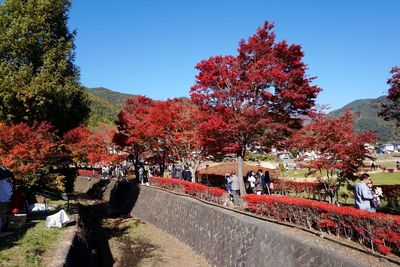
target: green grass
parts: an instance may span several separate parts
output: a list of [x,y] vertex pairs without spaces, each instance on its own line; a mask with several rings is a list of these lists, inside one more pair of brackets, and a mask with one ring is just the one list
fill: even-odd
[[[370,173],[371,180],[372,180],[375,186],[384,185],[400,185],[400,172],[389,173],[387,172],[379,172],[375,173]],[[284,179],[293,178],[304,178],[308,170],[306,169],[302,169],[298,170],[293,170],[285,172],[280,173],[280,178]],[[354,200],[352,192],[349,192],[345,183],[339,191],[339,197],[343,192],[349,195],[349,197],[346,202],[348,204],[353,204]],[[344,198],[338,197],[341,204],[344,204]],[[387,204],[382,200],[382,207]],[[350,181],[350,184],[354,185],[355,182]],[[294,192],[292,196],[295,196]],[[308,178],[312,178],[311,176]]]
[[[370,173],[370,176],[373,181],[375,185],[395,185],[400,184],[400,172],[389,173],[387,172],[379,172],[375,173]],[[297,170],[292,170],[285,172],[281,172],[280,174],[280,178],[284,179],[291,178],[305,178],[305,174],[309,171],[306,169],[301,169]],[[311,176],[308,178],[312,178],[316,176]]]
[[305,174],[308,173],[308,169],[301,169],[297,170],[290,170],[285,172],[281,172],[280,174],[280,178],[305,178]]
[[379,161],[376,163],[382,167],[382,168],[384,167],[388,168],[392,168],[395,169],[396,165],[395,161]]
[[375,186],[376,185],[395,185],[400,184],[400,172],[390,173],[385,172],[382,172],[378,173],[371,173],[370,176]]
[[46,254],[53,250],[61,236],[64,228],[59,229],[57,228],[47,228],[45,225],[45,221],[42,220],[35,223],[28,224],[11,235],[0,239],[0,266],[43,266],[42,260]]
[[384,159],[382,160],[396,158],[400,157],[400,153],[393,153],[389,154],[382,154],[378,156],[378,161]]
[[123,235],[130,238],[130,239],[135,240],[139,239],[143,237],[144,224],[139,222],[140,221],[130,218],[126,218],[128,219],[104,219],[102,224],[105,229],[110,229],[114,228],[116,229],[123,230]]

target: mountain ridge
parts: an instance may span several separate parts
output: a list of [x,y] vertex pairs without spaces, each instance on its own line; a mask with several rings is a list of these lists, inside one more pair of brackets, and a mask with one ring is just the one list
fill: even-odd
[[[378,116],[381,104],[385,102],[387,97],[382,96],[377,98],[359,99],[352,101],[341,108],[332,111],[327,114],[328,117],[337,117],[342,115],[347,109],[351,109],[354,114],[353,118],[355,122],[355,128],[356,132],[369,131],[377,132],[378,142],[388,142],[398,140],[400,140],[400,129],[397,129],[394,121],[386,121]],[[89,125],[96,125],[100,123],[107,123],[112,124],[116,121],[118,112],[122,109],[124,102],[129,98],[138,96],[134,94],[121,93],[104,87],[96,87],[92,88],[86,88],[92,102],[91,107],[92,111],[89,121]]]
[[349,109],[353,112],[353,117],[355,124],[355,128],[356,132],[369,131],[375,132],[377,136],[378,142],[388,142],[398,140],[400,139],[400,131],[396,127],[396,123],[393,121],[386,121],[382,118],[378,116],[380,109],[381,105],[387,101],[385,96],[381,96],[377,98],[359,99],[355,100],[338,109],[332,111],[327,114],[328,117],[337,117],[343,115],[344,112]]

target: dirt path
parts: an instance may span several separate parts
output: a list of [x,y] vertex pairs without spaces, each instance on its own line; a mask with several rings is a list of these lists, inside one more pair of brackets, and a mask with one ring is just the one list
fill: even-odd
[[159,266],[168,267],[183,266],[204,267],[209,266],[204,258],[195,254],[191,248],[185,245],[170,235],[164,232],[152,225],[133,218],[114,218],[112,219],[105,219],[103,222],[104,231],[109,240],[109,244],[114,260],[114,266],[124,266],[155,267]]

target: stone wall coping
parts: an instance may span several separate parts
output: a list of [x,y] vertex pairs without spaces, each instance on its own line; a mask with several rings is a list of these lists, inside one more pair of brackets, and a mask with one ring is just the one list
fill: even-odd
[[73,225],[68,227],[67,228],[63,233],[61,241],[57,243],[57,247],[55,248],[54,253],[52,256],[50,260],[46,265],[46,266],[51,267],[62,267],[65,265],[67,257],[73,243],[73,241],[78,231],[77,225]]

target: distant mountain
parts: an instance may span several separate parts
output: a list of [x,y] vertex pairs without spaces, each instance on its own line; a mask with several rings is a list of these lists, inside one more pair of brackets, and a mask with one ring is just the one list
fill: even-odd
[[[355,128],[357,132],[366,131],[371,131],[376,132],[379,142],[387,142],[396,140],[400,140],[400,129],[397,129],[393,121],[385,121],[381,118],[378,115],[381,103],[386,102],[386,97],[384,96],[374,99],[362,99],[356,100],[348,104],[341,108],[328,113],[328,117],[337,117],[343,114],[346,109],[351,109],[354,114]],[[127,99],[136,96],[131,94],[121,93],[102,87],[96,88],[86,88],[91,101],[91,112],[89,122],[89,126],[96,126],[100,123],[114,124],[117,118],[117,114]],[[182,97],[183,101],[188,98]]]
[[109,103],[117,107],[122,108],[123,105],[128,98],[135,97],[135,95],[117,92],[106,88],[100,87],[96,87],[98,88],[87,88],[87,91],[91,94],[95,96],[99,97]]
[[106,88],[100,87],[98,88],[86,88],[89,95],[90,103],[91,101],[90,108],[91,110],[88,122],[88,127],[95,127],[103,123],[110,124],[114,124],[117,119],[117,115],[120,110],[125,102],[128,98],[135,97],[135,95],[127,94],[116,92]]
[[89,93],[90,105],[90,109],[91,109],[88,122],[88,126],[91,127],[95,127],[99,125],[104,123],[106,124],[113,125],[117,119],[117,116],[119,109],[118,107],[106,101],[100,97],[93,95]]
[[385,142],[397,140],[400,140],[400,129],[397,129],[393,121],[385,121],[380,117],[378,115],[380,108],[381,104],[386,101],[386,97],[384,96],[374,99],[362,99],[356,100],[337,110],[328,113],[328,117],[337,117],[343,114],[347,109],[351,109],[354,113],[353,117],[355,122],[355,128],[357,132],[366,131],[372,131],[376,132],[378,138],[378,142]]

